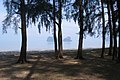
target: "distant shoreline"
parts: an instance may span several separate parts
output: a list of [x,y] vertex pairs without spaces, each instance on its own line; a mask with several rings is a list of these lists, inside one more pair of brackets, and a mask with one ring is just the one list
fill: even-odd
[[[16,54],[20,53],[20,51],[0,51],[0,55],[2,55],[3,53],[3,55]],[[44,52],[54,52],[54,50],[31,50],[27,51],[27,53],[32,53],[30,52],[35,53],[41,52],[39,53]],[[86,48],[82,50],[90,50],[95,49],[93,50],[99,49],[103,49],[101,48]],[[65,49],[62,51],[77,51],[77,49]]]

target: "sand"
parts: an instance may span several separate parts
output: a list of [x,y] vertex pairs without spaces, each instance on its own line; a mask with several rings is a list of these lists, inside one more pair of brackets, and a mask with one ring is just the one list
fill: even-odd
[[15,64],[19,56],[19,52],[15,51],[4,52],[0,52],[0,80],[119,80],[120,78],[120,64],[116,64],[115,61],[112,61],[110,56],[105,56],[105,58],[103,59],[99,58],[101,51],[100,49],[86,49],[85,51],[84,49],[83,55],[85,59],[86,60],[82,60],[74,59],[74,58],[76,55],[77,50],[68,50],[64,51],[64,59],[55,59],[54,52],[52,51],[31,51],[27,52],[27,58],[30,62],[31,63],[21,64]]

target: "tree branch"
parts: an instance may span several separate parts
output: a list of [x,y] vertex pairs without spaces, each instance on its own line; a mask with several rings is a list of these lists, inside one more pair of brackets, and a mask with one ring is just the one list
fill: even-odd
[[12,0],[11,2],[15,4],[20,5],[20,4]]
[[[50,19],[51,17],[53,21],[54,19],[50,13],[46,11],[46,12],[50,17]],[[59,25],[59,23],[55,21],[56,24]]]

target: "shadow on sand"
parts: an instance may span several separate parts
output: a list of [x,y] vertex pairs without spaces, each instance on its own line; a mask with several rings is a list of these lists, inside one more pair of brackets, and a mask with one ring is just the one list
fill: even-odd
[[102,50],[96,49],[97,50],[89,49],[87,50],[85,50],[84,53],[85,60],[75,60],[74,57],[76,54],[76,50],[72,50],[64,51],[64,59],[60,59],[58,60],[54,59],[54,54],[52,51],[42,52],[27,52],[29,53],[28,58],[29,61],[31,61],[31,63],[23,64],[13,64],[18,58],[18,56],[14,55],[0,56],[2,57],[0,63],[0,80],[119,80],[120,78],[119,73],[120,75],[120,64],[116,64],[114,61],[113,62],[109,56],[107,56],[103,59],[99,58],[100,52]]

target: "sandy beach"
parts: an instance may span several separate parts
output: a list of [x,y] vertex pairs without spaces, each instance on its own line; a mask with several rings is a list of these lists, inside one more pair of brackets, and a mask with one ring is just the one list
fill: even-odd
[[[55,55],[53,51],[28,51],[27,54],[27,58],[30,62],[31,63],[21,64],[15,64],[19,56],[19,52],[15,51],[4,52],[0,52],[0,80],[119,80],[120,78],[120,64],[116,64],[115,61],[112,61],[110,56],[105,56],[105,58],[103,59],[99,58],[101,51],[100,49],[87,49],[83,51],[83,55],[85,59],[86,60],[77,60],[73,58],[76,56],[77,51],[75,50],[65,50],[64,53],[64,59],[55,59]],[[106,52],[107,54],[107,51]]]

